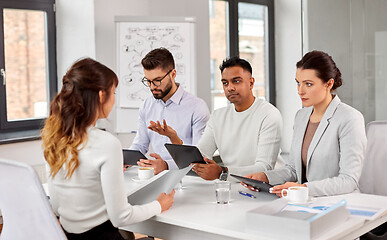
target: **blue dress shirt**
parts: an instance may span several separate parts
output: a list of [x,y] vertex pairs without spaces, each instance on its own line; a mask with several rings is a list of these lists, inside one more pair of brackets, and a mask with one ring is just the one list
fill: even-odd
[[167,124],[174,129],[184,145],[196,145],[200,139],[210,115],[209,109],[204,101],[185,91],[182,87],[178,86],[178,88],[172,97],[165,102],[161,99],[156,99],[152,96],[148,97],[145,101],[143,105],[139,110],[139,127],[135,138],[130,148],[134,150],[138,150],[145,154],[148,152],[150,144],[152,145],[152,151],[160,155],[162,159],[166,161],[170,169],[177,169],[177,167],[164,145],[166,143],[171,143],[168,137],[161,135],[147,128],[151,121],[158,121],[162,124],[164,118]]

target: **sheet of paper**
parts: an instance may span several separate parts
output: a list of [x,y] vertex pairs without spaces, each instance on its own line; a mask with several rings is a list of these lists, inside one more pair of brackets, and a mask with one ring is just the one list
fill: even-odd
[[[366,206],[347,205],[346,209],[347,208],[352,216],[361,218],[367,220],[373,220],[387,213],[387,210],[383,208],[370,207]],[[310,208],[320,210],[324,210],[334,204],[332,203],[328,204],[313,204],[309,205]]]
[[285,207],[282,211],[288,211],[303,212],[316,213],[320,213],[322,210],[309,207],[308,206],[298,205],[289,204],[289,205]]
[[165,171],[157,175],[150,181],[146,182],[135,189],[129,193],[128,198],[128,202],[133,205],[139,204],[143,204],[151,202],[157,199],[158,195],[163,192],[170,193],[173,189],[188,172],[192,169],[193,165],[192,165],[185,168],[177,170],[173,170]]

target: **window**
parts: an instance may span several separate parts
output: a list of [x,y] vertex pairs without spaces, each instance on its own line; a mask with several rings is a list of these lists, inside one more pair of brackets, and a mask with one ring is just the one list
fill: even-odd
[[275,85],[274,52],[274,4],[272,0],[209,0],[210,8],[210,45],[212,86],[211,90],[212,98],[212,110],[225,106],[229,103],[224,95],[219,68],[218,67],[224,59],[230,56],[239,56],[249,61],[253,69],[253,76],[255,79],[255,85],[253,91],[255,96],[266,99],[275,105]]
[[38,133],[43,124],[44,119],[49,115],[49,105],[50,101],[56,93],[57,89],[56,64],[55,21],[54,13],[55,9],[54,0],[14,0],[12,1],[0,1],[0,8],[2,16],[0,27],[1,50],[0,63],[0,132],[2,136],[0,140],[20,136],[20,132],[35,130]]

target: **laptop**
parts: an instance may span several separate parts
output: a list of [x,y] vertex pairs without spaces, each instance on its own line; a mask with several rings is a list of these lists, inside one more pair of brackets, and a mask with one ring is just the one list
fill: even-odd
[[137,161],[139,161],[141,159],[147,159],[141,152],[137,150],[123,149],[124,166],[125,165],[137,165]]
[[[196,163],[207,164],[204,160],[202,155],[199,150],[196,146],[184,145],[179,145],[166,143],[165,146],[168,151],[175,162],[179,169],[182,169],[187,167],[192,163]],[[188,175],[195,176],[199,176],[192,170],[188,172]]]

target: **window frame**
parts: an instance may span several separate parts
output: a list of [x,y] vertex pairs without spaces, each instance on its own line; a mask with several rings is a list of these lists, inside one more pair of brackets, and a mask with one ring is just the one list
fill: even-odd
[[268,26],[267,30],[268,32],[267,37],[268,49],[267,47],[268,55],[268,83],[266,87],[266,91],[268,94],[268,101],[276,107],[276,94],[275,71],[275,44],[274,33],[275,29],[274,16],[274,0],[221,0],[228,2],[228,29],[229,31],[227,40],[229,45],[228,46],[229,56],[239,56],[239,39],[238,28],[239,24],[238,3],[246,3],[257,4],[262,5],[267,7],[268,11]]
[[[3,9],[38,10],[46,12],[46,37],[47,41],[46,45],[47,53],[47,81],[48,101],[51,101],[57,92],[57,76],[56,53],[56,32],[55,9],[55,0],[18,0],[6,1],[0,0],[0,9],[1,13],[0,24],[0,68],[5,69],[4,40],[4,20]],[[41,129],[46,118],[30,119],[15,121],[7,121],[6,83],[3,85],[3,79],[0,75],[0,132],[2,136],[0,139],[0,144],[4,142],[8,143],[8,141],[14,142],[15,138],[24,141],[30,137],[34,139],[39,138],[40,129]]]

